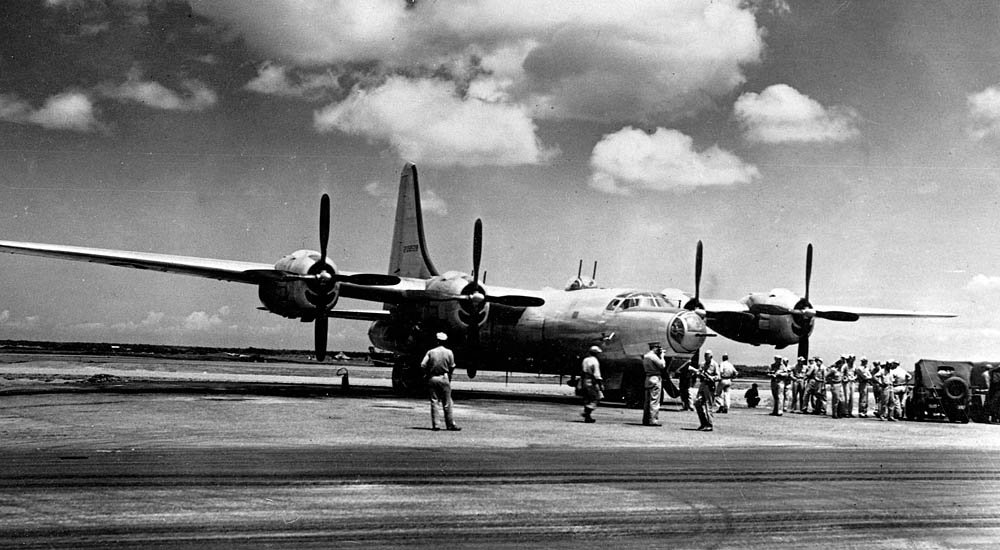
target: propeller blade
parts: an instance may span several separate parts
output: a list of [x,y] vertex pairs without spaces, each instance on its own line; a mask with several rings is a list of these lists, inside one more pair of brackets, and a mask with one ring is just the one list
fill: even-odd
[[319,228],[320,238],[321,258],[320,263],[321,265],[325,263],[330,231],[330,199],[328,194],[323,194],[320,207],[320,224]]
[[695,294],[684,306],[685,309],[692,311],[704,310],[704,306],[700,301],[700,285],[702,274],[703,252],[703,245],[700,239],[697,244],[696,254],[695,277]]
[[807,302],[809,301],[810,287],[811,275],[812,271],[813,255],[813,247],[810,242],[807,246],[806,265],[806,269],[805,292],[804,298]]
[[539,307],[545,304],[545,300],[541,298],[527,296],[513,295],[508,295],[504,296],[487,296],[485,301],[511,307]]
[[322,314],[317,317],[314,323],[315,333],[315,349],[317,362],[325,360],[328,332],[328,319],[325,314]]
[[700,239],[697,244],[696,254],[695,285],[695,300],[700,301],[700,284],[702,276],[703,250],[703,244]]
[[336,276],[337,280],[351,284],[363,286],[391,286],[399,284],[401,280],[400,278],[392,275],[370,274],[356,274],[348,276]]
[[804,336],[800,338],[798,346],[798,357],[809,358],[809,340],[808,336]]
[[473,280],[478,286],[479,280],[478,276],[482,253],[482,220],[477,218],[474,228],[473,257]]
[[859,321],[860,317],[857,313],[843,311],[816,311],[816,317],[833,321],[850,322]]

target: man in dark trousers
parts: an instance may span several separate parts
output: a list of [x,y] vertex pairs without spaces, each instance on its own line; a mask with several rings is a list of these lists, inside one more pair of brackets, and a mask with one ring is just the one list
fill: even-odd
[[452,411],[453,405],[451,394],[450,379],[455,366],[453,351],[444,346],[448,336],[440,331],[436,336],[438,345],[427,352],[421,363],[427,380],[430,397],[432,430],[436,431],[440,430],[438,411],[439,405],[443,410],[445,424],[448,431],[460,431],[459,427],[454,423]]

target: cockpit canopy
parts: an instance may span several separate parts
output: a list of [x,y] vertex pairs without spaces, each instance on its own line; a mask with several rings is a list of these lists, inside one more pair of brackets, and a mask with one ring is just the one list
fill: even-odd
[[667,308],[671,306],[662,295],[651,292],[632,292],[618,295],[607,305],[606,310],[611,311],[622,311],[634,308]]

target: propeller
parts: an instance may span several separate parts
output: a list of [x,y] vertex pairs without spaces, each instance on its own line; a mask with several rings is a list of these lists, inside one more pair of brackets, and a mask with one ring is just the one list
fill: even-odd
[[327,261],[327,250],[329,242],[331,217],[329,195],[325,194],[321,197],[319,224],[320,257],[309,269],[306,275],[288,276],[294,280],[304,280],[307,287],[306,299],[315,306],[315,317],[314,322],[316,359],[323,362],[326,355],[329,322],[327,313],[338,298],[337,283],[346,283],[365,286],[390,286],[399,284],[400,280],[397,276],[365,273],[349,275],[340,275]]
[[684,309],[694,311],[703,317],[705,317],[704,306],[700,299],[700,286],[702,275],[703,253],[703,244],[700,239],[697,244],[696,252],[695,273],[695,295],[684,305]]
[[[697,244],[696,252],[695,271],[695,295],[684,305],[684,309],[695,312],[704,319],[706,315],[704,304],[700,300],[700,286],[702,275],[703,253],[703,244],[700,239]],[[691,364],[696,367],[700,364],[700,348],[694,351],[691,361]]]
[[813,262],[813,246],[809,242],[806,253],[805,294],[798,302],[793,310],[788,311],[793,316],[799,329],[799,335],[798,356],[808,358],[809,350],[809,336],[813,318],[818,318],[843,322],[854,322],[860,318],[858,314],[852,312],[831,310],[827,311],[818,311],[814,308],[809,299],[811,278]]

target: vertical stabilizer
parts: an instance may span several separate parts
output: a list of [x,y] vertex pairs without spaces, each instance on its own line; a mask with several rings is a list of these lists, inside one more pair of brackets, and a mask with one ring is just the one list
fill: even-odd
[[427,278],[439,274],[428,257],[424,233],[417,172],[416,167],[411,163],[406,163],[401,173],[393,239],[388,273],[400,277]]

